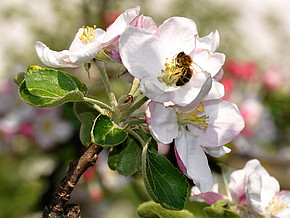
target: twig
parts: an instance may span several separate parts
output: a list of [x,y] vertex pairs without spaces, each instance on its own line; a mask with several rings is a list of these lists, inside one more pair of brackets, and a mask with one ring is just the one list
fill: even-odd
[[100,146],[95,144],[91,144],[88,148],[86,152],[82,155],[78,161],[71,162],[68,170],[65,176],[59,184],[56,190],[53,194],[51,202],[45,208],[43,212],[43,218],[61,217],[66,218],[70,217],[71,218],[76,218],[81,217],[80,212],[80,206],[73,204],[66,204],[69,199],[72,192],[74,188],[82,174],[86,171],[88,167],[95,165],[98,155],[102,150]]

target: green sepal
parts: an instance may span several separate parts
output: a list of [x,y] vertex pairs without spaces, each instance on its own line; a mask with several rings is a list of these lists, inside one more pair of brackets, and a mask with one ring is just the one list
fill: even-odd
[[112,55],[110,50],[109,50],[105,48],[101,50],[95,58],[96,59],[102,61],[104,61],[114,63],[114,62],[110,56],[108,55]]

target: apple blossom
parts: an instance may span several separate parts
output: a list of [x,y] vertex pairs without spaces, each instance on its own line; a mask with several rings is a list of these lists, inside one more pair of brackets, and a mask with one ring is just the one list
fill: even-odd
[[36,119],[34,123],[33,121],[34,133],[35,140],[38,144],[38,145],[44,149],[50,149],[54,147],[57,143],[61,143],[64,142],[70,138],[73,132],[71,124],[67,121],[62,119],[60,116],[60,111],[57,109],[38,109],[38,119]]
[[36,42],[35,45],[36,52],[38,56],[43,63],[48,66],[57,68],[64,67],[77,67],[82,64],[91,60],[97,55],[100,50],[101,41],[104,34],[104,30],[95,27],[84,27],[79,29],[75,36],[73,41],[70,46],[69,50],[64,50],[59,52],[49,49],[46,45],[39,41]]
[[[140,90],[149,98],[158,102],[171,102],[183,106],[194,100],[199,94],[202,87],[209,90],[209,92],[204,93],[205,100],[210,99],[217,99],[223,96],[224,92],[223,85],[217,82],[217,80],[210,78],[222,74],[221,68],[225,60],[225,56],[220,53],[214,52],[218,46],[219,42],[219,36],[217,31],[213,31],[210,35],[199,39],[196,24],[192,20],[181,17],[174,17],[167,20],[154,32],[145,29],[130,27],[122,35],[120,39],[120,53],[124,66],[128,69],[129,73],[141,80],[140,85]],[[180,86],[175,85],[182,74],[182,68],[175,57],[182,52],[193,60],[189,67],[192,71],[192,76],[186,84]],[[211,81],[208,82],[209,77]]]
[[175,140],[175,151],[178,163],[181,169],[188,177],[192,179],[198,188],[203,192],[209,191],[213,185],[212,177],[205,153],[215,157],[219,157],[231,151],[223,145],[231,141],[241,132],[244,127],[244,121],[236,105],[222,100],[206,100],[208,101],[195,102],[185,107],[166,107],[162,104],[157,102],[151,101],[148,105],[146,112],[147,122],[152,136],[159,142],[167,144]]
[[77,67],[82,64],[90,61],[95,58],[101,49],[109,49],[112,57],[117,60],[118,60],[119,55],[117,50],[119,37],[127,27],[132,26],[136,26],[138,22],[138,15],[141,7],[135,7],[137,8],[127,10],[119,16],[111,26],[105,31],[99,28],[93,27],[84,27],[79,29],[69,49],[58,52],[50,49],[44,44],[38,40],[35,44],[36,51],[38,56],[43,63],[48,66],[57,68],[62,67]]
[[239,212],[243,217],[261,217],[259,216],[285,218],[290,217],[290,191],[280,191],[279,183],[275,178],[270,176],[267,171],[263,168],[258,160],[255,159],[248,161],[243,169],[232,172],[226,183],[229,187],[224,187],[229,191],[226,193],[218,193],[217,183],[210,192],[205,193],[201,193],[197,187],[193,187],[191,193],[191,201],[204,201],[210,204],[212,204],[221,199],[229,199],[229,205],[236,205]]
[[231,180],[229,184],[229,189],[231,192],[234,201],[238,203],[245,202],[252,208],[252,210],[261,215],[264,215],[268,217],[279,217],[283,218],[290,217],[290,191],[280,191],[279,193],[280,187],[278,181],[273,177],[269,175],[267,171],[263,168],[258,160],[254,159],[255,160],[248,161],[243,169],[233,172],[231,176]]

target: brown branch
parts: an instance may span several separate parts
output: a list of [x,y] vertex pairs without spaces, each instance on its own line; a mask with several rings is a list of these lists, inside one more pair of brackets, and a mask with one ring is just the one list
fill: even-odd
[[95,165],[98,155],[102,150],[100,146],[95,144],[91,144],[88,148],[86,152],[82,155],[78,161],[71,162],[68,170],[65,176],[59,184],[56,190],[53,194],[51,202],[44,209],[42,217],[44,218],[61,217],[66,218],[70,217],[71,218],[80,217],[80,206],[72,204],[66,205],[67,201],[70,199],[70,195],[82,174],[86,171],[88,167]]

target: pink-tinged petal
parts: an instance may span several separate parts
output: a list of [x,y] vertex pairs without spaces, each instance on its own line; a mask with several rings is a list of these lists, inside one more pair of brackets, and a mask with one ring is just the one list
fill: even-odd
[[163,104],[152,101],[148,104],[151,119],[150,117],[149,129],[153,136],[156,140],[165,144],[168,144],[172,142],[175,137],[176,139],[178,132],[178,127],[176,115],[176,112],[174,108],[166,108]]
[[209,204],[215,204],[217,201],[225,198],[224,196],[218,193],[213,190],[216,186],[217,189],[217,184],[215,184],[210,192],[202,193],[201,193],[199,189],[195,186],[191,189],[191,192],[190,201],[195,201],[204,202],[204,201]]
[[212,78],[216,80],[216,81],[220,81],[222,78],[224,74],[224,72],[222,68],[219,70],[219,72]]
[[220,100],[210,100],[208,101],[204,101],[204,106],[205,112],[200,114],[200,116],[204,114],[209,117],[207,121],[208,124],[206,129],[204,130],[201,128],[196,128],[196,126],[189,124],[188,126],[193,133],[199,135],[197,144],[206,147],[211,147],[220,146],[225,144],[231,141],[238,136],[243,129],[245,124],[243,118],[240,113],[236,105],[226,101]]
[[71,56],[71,51],[65,50],[58,52],[52,50],[47,47],[46,45],[39,41],[37,41],[36,40],[35,45],[36,52],[39,58],[45,65],[56,68],[67,67],[77,67],[80,65],[69,63],[59,63],[65,59],[69,58],[70,54]]
[[163,84],[160,83],[156,77],[146,77],[148,78],[143,78],[140,83],[140,88],[141,92],[147,96],[149,98],[157,102],[162,102],[160,103],[167,102],[168,102],[172,100],[174,95],[174,92],[169,90],[163,89],[162,86]]
[[212,81],[211,77],[209,76],[211,75],[206,72],[199,72],[191,78],[191,79],[188,83],[183,86],[182,86],[175,91],[175,95],[171,101],[180,106],[185,106],[187,105],[197,98],[199,99],[203,99],[209,91],[211,89]]
[[187,175],[187,169],[180,157],[177,151],[176,147],[175,145],[174,150],[177,162],[178,165],[180,169],[183,173]]
[[218,146],[216,147],[202,147],[205,152],[210,155],[214,157],[217,157],[218,158],[230,152],[231,150],[230,148],[223,146]]
[[206,71],[210,73],[212,77],[216,76],[220,70],[223,65],[225,61],[225,55],[221,53],[213,53],[208,50],[202,49],[196,49],[189,55],[191,56],[193,60],[198,66],[191,65],[198,71],[202,70],[205,71]]
[[211,192],[208,192],[200,194],[200,198],[201,196],[205,201],[206,203],[210,204],[214,204],[219,200],[224,199],[223,195],[219,194],[220,193]]
[[155,33],[157,31],[158,27],[156,23],[154,22],[152,18],[147,16],[143,16],[142,21],[142,28],[147,30],[153,33]]
[[238,171],[234,171],[231,175],[229,186],[228,186],[231,193],[231,195],[234,201],[235,202],[239,204],[243,202],[244,202],[245,196],[245,188],[247,181],[247,179],[245,171],[241,170],[236,170]]
[[196,44],[196,48],[200,48],[210,50],[208,51],[214,52],[218,49],[220,41],[219,34],[217,30],[215,30],[210,33],[210,34],[206,36],[201,38],[197,37]]
[[160,39],[161,49],[162,47],[163,52],[167,58],[172,58],[180,52],[184,52],[188,55],[195,47],[195,39],[198,33],[196,25],[194,21],[187,18],[179,17],[174,17],[168,19],[161,24],[156,32],[156,36]]
[[202,192],[207,192],[211,190],[213,186],[213,180],[210,168],[209,169],[207,158],[204,152],[200,146],[196,144],[197,137],[192,134],[188,131],[183,128],[179,132],[178,136],[175,141],[176,150],[182,162],[186,168],[187,172],[187,176],[192,179],[195,184],[200,190]]
[[125,30],[125,29],[129,27],[130,23],[131,22],[137,17],[140,11],[140,7],[138,5],[136,8],[130,9],[127,10],[118,17],[114,22],[114,23],[107,28],[103,41],[103,44],[107,45],[117,37],[122,34]]
[[133,76],[141,79],[147,77],[153,76],[157,77],[161,75],[161,70],[165,62],[161,61],[166,58],[162,56],[159,47],[157,37],[153,34],[143,29],[131,27],[126,30],[122,35],[120,39],[120,53],[122,61],[124,65]]

